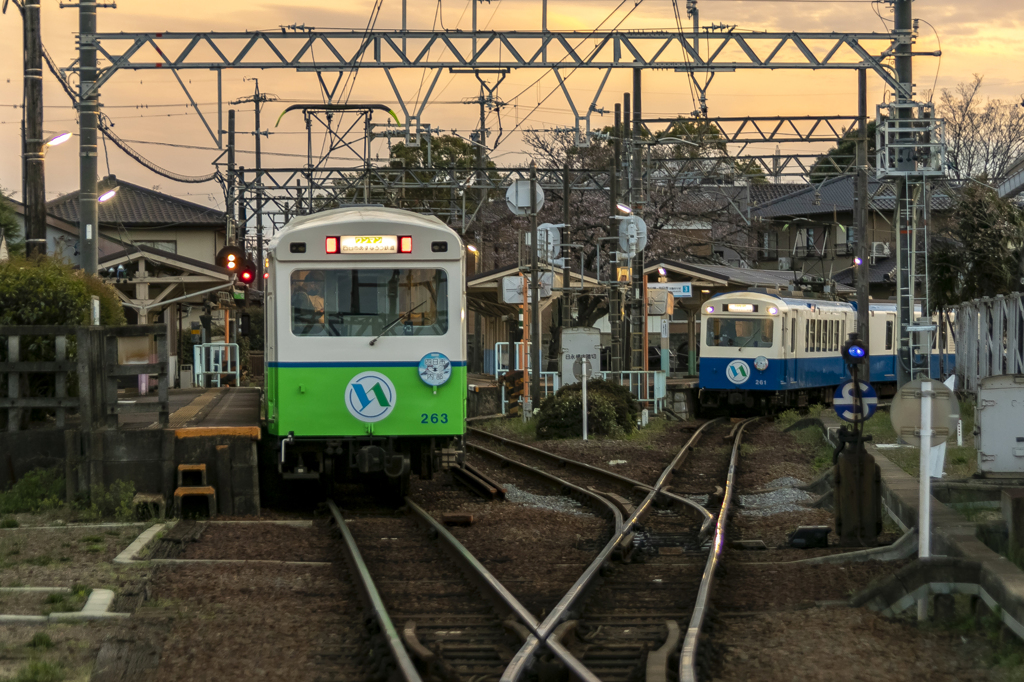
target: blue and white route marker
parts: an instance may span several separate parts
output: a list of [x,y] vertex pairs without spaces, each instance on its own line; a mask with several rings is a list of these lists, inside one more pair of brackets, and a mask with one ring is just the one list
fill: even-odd
[[860,389],[863,414],[859,411],[856,401],[853,381],[848,381],[836,388],[834,396],[833,407],[839,418],[849,422],[861,422],[871,418],[877,410],[878,399],[875,391],[869,383],[862,381],[858,382]]

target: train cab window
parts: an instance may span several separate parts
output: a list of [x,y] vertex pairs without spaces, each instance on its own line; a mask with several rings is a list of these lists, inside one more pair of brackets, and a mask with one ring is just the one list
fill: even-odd
[[448,332],[448,289],[447,274],[443,269],[410,269],[295,270],[291,276],[292,332],[298,336],[336,336],[359,337],[394,336],[441,336]]
[[893,350],[893,338],[894,324],[892,320],[886,321],[885,342],[885,350]]
[[713,347],[733,347],[768,348],[773,346],[774,319],[746,318],[711,318],[708,322],[708,329],[706,339],[706,346]]

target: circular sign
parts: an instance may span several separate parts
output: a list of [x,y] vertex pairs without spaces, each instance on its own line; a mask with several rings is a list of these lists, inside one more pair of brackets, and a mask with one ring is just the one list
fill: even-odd
[[754,365],[757,370],[763,372],[768,368],[769,364],[768,359],[764,356],[758,356],[754,361]]
[[436,352],[426,354],[420,361],[418,369],[420,378],[428,385],[433,386],[439,386],[447,382],[451,375],[451,362],[444,354]]
[[[582,360],[584,356],[582,355],[576,358],[573,364],[573,371],[574,377],[578,380],[582,380],[583,376]],[[588,364],[588,370],[587,375],[588,379],[594,377],[598,370],[595,366],[596,362],[596,355],[593,357],[587,356]]]
[[918,380],[909,382],[899,389],[893,398],[890,413],[892,424],[899,438],[911,445],[919,446],[921,442],[920,432],[921,422],[921,394],[923,381],[929,381],[931,392],[931,420],[932,434],[929,444],[934,447],[945,442],[954,430],[959,417],[959,405],[952,391],[940,381],[934,379]]
[[861,398],[861,404],[859,408],[857,404],[854,385],[854,381],[848,381],[837,387],[834,394],[833,407],[838,416],[845,421],[857,423],[871,418],[877,409],[878,400],[876,392],[868,382],[858,381]]
[[351,379],[345,391],[345,400],[347,408],[354,418],[364,422],[376,422],[384,419],[393,411],[396,401],[396,391],[394,385],[387,376],[375,371],[367,371],[359,374]]
[[746,382],[750,375],[750,367],[745,361],[737,359],[730,362],[726,368],[726,376],[731,383],[736,384],[742,384]]
[[[531,207],[530,188],[531,184],[530,180],[519,179],[514,181],[509,187],[506,193],[506,205],[513,214],[522,216],[529,215]],[[535,185],[534,200],[534,207],[538,213],[544,205],[544,193],[538,181]]]
[[632,215],[622,218],[619,222],[619,241],[620,249],[624,252],[629,252],[629,242],[630,236],[634,236],[636,240],[635,245],[636,252],[643,251],[647,244],[648,234],[646,222],[639,216]]

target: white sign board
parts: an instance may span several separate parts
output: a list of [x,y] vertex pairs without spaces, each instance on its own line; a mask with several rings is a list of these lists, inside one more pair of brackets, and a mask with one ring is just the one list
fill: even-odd
[[[513,214],[522,216],[529,215],[531,207],[530,192],[531,181],[527,180],[516,180],[511,184],[506,193],[506,202],[509,209]],[[539,212],[544,204],[544,193],[538,182],[535,188],[535,195],[536,211]]]
[[692,297],[692,284],[689,282],[670,282],[662,283],[647,283],[647,289],[665,289],[671,292],[675,298],[688,298]]
[[619,222],[619,243],[621,251],[628,254],[632,257],[644,250],[647,244],[647,226],[644,220],[640,216],[632,215],[621,218]]
[[581,358],[587,358],[589,373],[588,378],[594,376],[600,369],[600,332],[597,328],[589,327],[566,328],[562,332],[560,362],[561,385],[576,384],[581,378]]
[[[893,397],[890,409],[891,422],[898,436],[905,442],[915,446],[920,445],[921,411],[921,401],[922,379],[907,382]],[[932,434],[929,445],[936,446],[945,442],[953,431],[959,418],[959,406],[952,391],[940,381],[932,379],[930,385],[933,395],[931,399],[931,426]]]
[[[523,292],[525,288],[530,296],[532,291],[529,287],[530,279],[529,274],[525,279],[525,286],[524,288],[524,277],[512,275],[502,278],[502,298],[503,302],[511,304],[523,304]],[[553,272],[541,272],[539,278],[540,287],[539,294],[541,298],[551,297],[553,284]]]

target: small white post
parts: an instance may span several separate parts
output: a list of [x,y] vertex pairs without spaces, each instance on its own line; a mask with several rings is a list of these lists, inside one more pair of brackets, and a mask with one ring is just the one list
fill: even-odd
[[583,441],[588,441],[587,400],[587,378],[589,373],[588,368],[588,358],[581,358],[582,378],[582,437]]
[[100,326],[100,301],[98,296],[91,296],[91,326]]
[[958,420],[957,425],[957,446],[962,448],[963,444],[963,437],[962,424],[962,420]]
[[[919,493],[919,559],[930,557],[930,460],[932,427],[931,420],[931,404],[932,394],[930,381],[926,380],[922,382],[921,395],[920,462]],[[924,597],[918,601],[918,621],[926,621],[928,617],[928,598]]]

